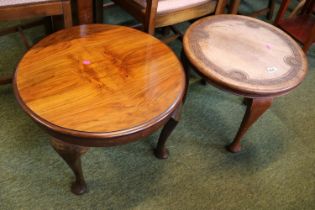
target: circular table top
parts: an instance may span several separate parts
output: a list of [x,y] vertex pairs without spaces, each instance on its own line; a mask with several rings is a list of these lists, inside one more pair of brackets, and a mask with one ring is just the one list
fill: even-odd
[[300,84],[307,72],[307,60],[305,54],[294,40],[282,31],[272,25],[256,19],[248,17],[236,15],[217,15],[199,20],[189,27],[184,38],[184,46],[185,54],[196,69],[205,77],[212,82],[220,87],[241,95],[250,96],[266,96],[279,95],[287,92]]
[[49,127],[77,132],[100,134],[104,137],[110,137],[123,135],[141,130],[149,127],[160,121],[172,113],[181,101],[185,86],[185,77],[182,66],[176,56],[167,46],[157,39],[140,31],[126,27],[109,25],[83,25],[57,32],[43,39],[28,51],[19,63],[15,76],[15,92],[23,108],[37,121]]

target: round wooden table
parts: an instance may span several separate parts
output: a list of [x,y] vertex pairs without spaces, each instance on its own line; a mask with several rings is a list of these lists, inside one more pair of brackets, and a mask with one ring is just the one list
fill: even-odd
[[165,145],[166,140],[176,125],[179,119],[179,114],[185,89],[185,74],[180,62],[170,48],[157,39],[145,33],[127,27],[95,24],[97,25],[84,25],[60,31],[45,38],[29,50],[21,60],[16,71],[14,81],[15,94],[20,105],[33,120],[54,137],[51,142],[55,150],[67,163],[73,171],[76,179],[71,188],[74,194],[83,194],[87,189],[82,172],[80,156],[86,152],[89,147],[102,147],[113,146],[127,143],[148,136],[164,125],[154,154],[159,158],[164,159],[169,155]]
[[247,109],[239,130],[232,143],[227,147],[230,152],[239,152],[241,148],[240,142],[242,137],[249,128],[271,105],[273,100],[276,96],[283,95],[287,93],[299,85],[303,80],[307,72],[307,60],[299,45],[290,37],[282,31],[275,27],[262,21],[249,17],[234,15],[218,15],[202,19],[191,25],[184,36],[184,58],[187,65],[191,65],[202,77],[215,86],[219,88],[244,97],[247,105]]

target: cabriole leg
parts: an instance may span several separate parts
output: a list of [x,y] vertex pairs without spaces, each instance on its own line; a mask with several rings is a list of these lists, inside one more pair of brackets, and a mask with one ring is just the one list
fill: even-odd
[[235,137],[233,142],[229,145],[227,146],[227,150],[233,153],[236,153],[241,151],[241,143],[240,143],[242,138],[247,131],[263,113],[271,106],[272,102],[272,98],[255,98],[253,99],[247,99],[245,100],[249,103],[247,105],[247,109],[239,129],[238,132]]
[[85,181],[84,178],[81,165],[81,156],[85,153],[86,153],[88,149],[89,148],[71,144],[57,139],[51,139],[51,144],[54,149],[64,160],[69,166],[72,170],[75,176],[76,181],[72,183],[71,190],[74,194],[79,195],[83,194],[88,191],[87,190],[87,186]]
[[180,108],[178,108],[174,113],[170,119],[165,125],[162,130],[160,135],[156,149],[154,151],[155,156],[160,159],[167,159],[169,155],[169,152],[165,145],[166,142],[168,138],[177,125],[179,121],[180,115]]

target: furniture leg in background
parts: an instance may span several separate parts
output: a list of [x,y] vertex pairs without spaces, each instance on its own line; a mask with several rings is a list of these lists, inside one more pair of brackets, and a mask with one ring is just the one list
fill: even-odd
[[[78,14],[79,24],[88,24],[93,23],[94,14],[93,11],[93,0],[77,0],[77,6]],[[95,0],[101,2],[103,1],[97,0]]]
[[[267,15],[267,18],[271,20],[272,19],[275,7],[275,0],[268,0],[268,5],[267,7],[251,13],[245,14],[244,15],[253,17],[257,17],[263,15]],[[241,5],[241,0],[234,0],[230,1],[232,2],[230,6],[230,14],[238,14],[240,3]]]

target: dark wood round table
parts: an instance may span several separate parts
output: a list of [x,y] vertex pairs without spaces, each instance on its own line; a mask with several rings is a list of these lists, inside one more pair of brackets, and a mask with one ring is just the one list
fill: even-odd
[[244,134],[250,127],[271,105],[274,98],[278,96],[286,94],[299,85],[303,80],[307,72],[307,60],[305,55],[298,44],[289,36],[279,29],[269,24],[254,18],[236,15],[218,15],[205,18],[198,21],[191,25],[184,36],[184,60],[187,65],[186,70],[191,66],[207,81],[220,89],[245,97],[247,106],[246,112],[238,132],[233,141],[227,148],[230,152],[239,152],[241,149],[240,141]]
[[82,172],[80,156],[86,152],[89,147],[103,147],[119,145],[134,141],[147,136],[163,126],[161,134],[154,154],[159,158],[164,159],[168,157],[168,152],[165,146],[166,140],[178,122],[180,110],[185,89],[185,75],[180,62],[170,48],[154,37],[134,29],[120,26],[94,24],[79,26],[57,32],[43,39],[28,51],[20,62],[15,73],[14,84],[15,94],[19,103],[29,116],[53,137],[51,141],[53,147],[56,151],[67,163],[73,171],[76,179],[71,188],[73,193],[80,194],[86,192],[87,188]]

